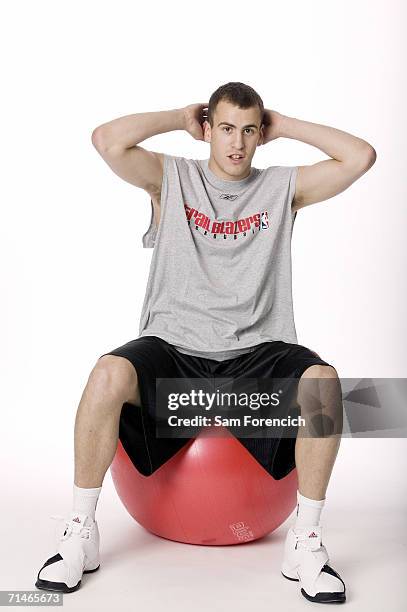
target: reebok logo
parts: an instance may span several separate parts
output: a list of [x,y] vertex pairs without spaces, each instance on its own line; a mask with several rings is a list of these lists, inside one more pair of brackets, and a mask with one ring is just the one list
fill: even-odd
[[229,194],[225,193],[223,194],[221,194],[220,197],[221,199],[234,200],[239,196],[234,194]]

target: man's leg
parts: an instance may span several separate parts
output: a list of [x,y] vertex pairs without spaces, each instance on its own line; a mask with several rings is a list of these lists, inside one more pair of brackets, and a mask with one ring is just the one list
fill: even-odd
[[75,457],[75,463],[74,482],[77,487],[86,488],[101,487],[106,472],[113,460],[117,448],[120,417],[123,403],[128,402],[140,406],[140,400],[136,370],[132,364],[125,358],[113,355],[105,355],[98,360],[90,375],[79,405],[76,416],[74,435]]
[[[307,434],[301,435],[297,438],[295,448],[295,458],[299,484],[298,490],[303,496],[316,500],[324,500],[328,484],[340,444],[340,435],[329,437],[326,426],[327,422],[335,427],[336,433],[342,416],[342,409],[340,383],[335,369],[330,366],[315,365],[308,368],[301,377],[298,389],[297,401],[301,408],[301,414],[308,422],[313,412],[313,422],[315,427]],[[325,437],[321,437],[317,437],[318,432],[322,436],[324,424],[325,417]],[[318,396],[321,402],[318,406]],[[321,427],[317,428],[320,422]],[[313,433],[315,437],[311,437]]]
[[48,559],[39,571],[35,585],[41,589],[68,593],[77,590],[80,586],[83,573],[95,572],[99,567],[99,533],[95,515],[96,505],[106,471],[112,462],[117,448],[121,409],[125,402],[140,405],[137,374],[133,365],[125,358],[113,355],[105,355],[99,359],[92,371],[82,395],[76,416],[74,436],[75,456],[73,509],[69,519],[65,521],[65,531],[59,540],[56,554]]
[[319,523],[327,488],[340,443],[342,428],[342,398],[340,382],[335,369],[330,366],[315,365],[308,368],[301,377],[298,386],[297,401],[301,410],[301,415],[305,420],[305,426],[299,430],[295,447],[295,458],[298,477],[297,506],[297,513],[295,525],[289,529],[285,543],[283,563],[281,569],[284,576],[300,583],[302,595],[310,601],[323,603],[346,602],[345,585],[339,574],[328,564],[329,560],[328,554],[322,542],[322,530]]

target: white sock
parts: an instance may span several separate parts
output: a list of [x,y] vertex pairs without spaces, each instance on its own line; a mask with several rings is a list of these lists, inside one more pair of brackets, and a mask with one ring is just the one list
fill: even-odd
[[94,520],[95,520],[95,514],[97,503],[102,487],[92,488],[85,488],[77,487],[74,483],[73,488],[73,512],[84,513]]
[[322,509],[325,503],[325,498],[322,500],[316,500],[303,496],[297,489],[297,512],[296,521],[294,526],[294,530],[300,528],[308,526],[318,526]]

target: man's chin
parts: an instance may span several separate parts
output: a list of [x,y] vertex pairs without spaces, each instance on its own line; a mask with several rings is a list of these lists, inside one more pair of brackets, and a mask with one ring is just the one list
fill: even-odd
[[239,164],[228,163],[223,169],[223,171],[231,175],[235,180],[239,175],[243,178],[248,176],[250,167],[250,162],[246,159]]

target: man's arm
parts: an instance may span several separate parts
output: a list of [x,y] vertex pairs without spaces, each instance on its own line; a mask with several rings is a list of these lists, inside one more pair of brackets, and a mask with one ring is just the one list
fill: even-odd
[[203,110],[207,107],[207,103],[195,103],[179,109],[134,114],[121,117],[97,127],[92,134],[92,143],[102,157],[114,172],[124,180],[147,191],[154,200],[159,200],[163,176],[163,154],[147,150],[139,146],[140,142],[155,135],[176,130],[186,130],[195,140],[205,140],[202,127],[203,121]]
[[148,138],[158,134],[174,130],[181,130],[185,129],[184,109],[173,109],[175,110],[141,113],[124,116],[99,126],[92,132],[92,142],[101,156],[115,173],[124,180],[147,191],[152,197],[160,193],[163,174],[163,154],[147,150],[139,146],[138,143]]
[[299,166],[296,182],[296,190],[291,210],[296,211],[305,206],[328,199],[343,191],[364,174],[375,163],[376,153],[373,147],[367,142],[346,132],[327,126],[313,123],[282,115],[270,110],[271,116],[271,126],[274,118],[274,126],[272,136],[269,136],[266,142],[279,136],[298,140],[313,145],[329,155],[331,159],[318,162],[312,165]]

